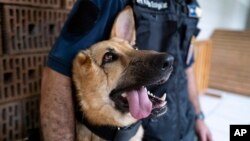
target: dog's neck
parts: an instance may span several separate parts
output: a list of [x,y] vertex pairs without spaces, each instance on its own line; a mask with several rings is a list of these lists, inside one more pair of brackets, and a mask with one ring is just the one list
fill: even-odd
[[125,127],[107,126],[109,125],[104,126],[100,126],[94,125],[89,122],[88,121],[82,114],[78,109],[76,112],[76,120],[81,124],[85,126],[92,132],[96,135],[102,138],[103,139],[108,140],[112,140],[127,141],[135,135],[141,124],[141,121],[139,121],[131,125]]

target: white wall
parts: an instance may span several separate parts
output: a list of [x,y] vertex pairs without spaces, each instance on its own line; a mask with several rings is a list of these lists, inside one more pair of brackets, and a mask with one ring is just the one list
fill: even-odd
[[198,37],[200,39],[208,39],[215,29],[219,29],[217,28],[223,29],[242,30],[246,28],[248,14],[248,10],[250,6],[250,0],[198,0],[199,4],[200,4],[203,11],[203,15],[200,21],[199,26],[201,29],[201,31]]
[[248,19],[246,27],[248,29],[250,29],[250,7],[249,5],[248,15]]

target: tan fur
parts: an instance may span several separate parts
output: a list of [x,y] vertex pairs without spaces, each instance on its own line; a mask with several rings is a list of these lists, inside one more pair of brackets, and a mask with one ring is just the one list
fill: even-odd
[[[97,44],[92,47],[88,51],[79,54],[74,63],[74,80],[77,88],[80,88],[78,94],[78,99],[82,100],[79,102],[82,107],[82,111],[87,118],[90,119],[93,124],[103,125],[104,124],[109,124],[119,126],[125,126],[134,123],[135,119],[129,114],[124,114],[114,109],[114,103],[109,97],[110,92],[115,88],[123,71],[129,63],[129,54],[135,50],[126,42],[120,40],[116,38],[114,38],[108,41],[104,41]],[[100,68],[102,57],[105,53],[107,48],[114,47],[119,54],[121,59],[115,63],[109,64],[103,68]],[[85,62],[82,64],[80,63]]]
[[100,138],[93,133],[85,126],[83,126],[79,123],[77,123],[76,126],[77,133],[76,138],[77,141],[104,141],[104,140]]
[[[110,99],[109,95],[111,91],[116,87],[122,76],[124,71],[128,65],[135,49],[131,46],[135,41],[135,36],[134,23],[132,9],[127,7],[122,13],[120,13],[113,27],[110,40],[100,42],[92,46],[87,50],[80,52],[77,56],[73,63],[73,78],[77,91],[77,98],[84,116],[88,119],[89,122],[95,125],[111,125],[119,127],[127,126],[138,121],[128,113],[122,113],[115,109],[114,102]],[[101,139],[92,133],[83,125],[77,123],[77,141],[100,141]],[[119,56],[119,60],[113,63],[101,67],[104,54],[106,53],[108,48],[114,49]],[[130,141],[136,141],[141,140],[143,133],[142,127],[140,127],[137,133]]]

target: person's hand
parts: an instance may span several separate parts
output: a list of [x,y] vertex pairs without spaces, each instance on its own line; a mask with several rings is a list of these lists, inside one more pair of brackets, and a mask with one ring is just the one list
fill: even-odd
[[212,141],[212,137],[211,133],[209,129],[203,120],[198,120],[200,119],[196,120],[196,124],[195,126],[196,132],[199,138],[199,141]]

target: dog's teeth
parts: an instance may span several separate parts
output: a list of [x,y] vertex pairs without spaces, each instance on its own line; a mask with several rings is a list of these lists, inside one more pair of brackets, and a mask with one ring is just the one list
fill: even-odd
[[165,101],[166,97],[166,93],[164,93],[162,97],[160,99],[163,101]]
[[126,93],[121,94],[121,96],[125,98],[126,98],[127,94],[126,96]]
[[153,97],[157,97],[152,93],[149,94]]
[[161,103],[161,106],[165,106],[167,103],[167,101],[165,101]]

